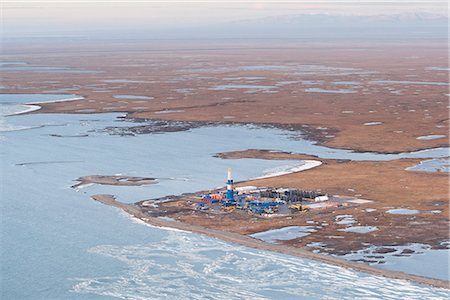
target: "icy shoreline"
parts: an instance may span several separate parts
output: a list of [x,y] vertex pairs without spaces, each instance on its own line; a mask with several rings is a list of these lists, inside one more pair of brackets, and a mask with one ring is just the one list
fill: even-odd
[[269,170],[266,172],[264,172],[264,175],[254,178],[255,179],[262,179],[280,176],[285,175],[310,169],[320,166],[322,163],[321,161],[313,160],[304,160],[302,164],[294,166],[284,166],[274,169]]

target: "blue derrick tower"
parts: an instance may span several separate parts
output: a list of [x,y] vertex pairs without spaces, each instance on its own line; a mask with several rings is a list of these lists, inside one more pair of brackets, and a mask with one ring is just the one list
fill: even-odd
[[228,174],[227,187],[227,191],[226,196],[227,200],[234,200],[233,182],[232,176],[231,174],[231,170],[232,169],[228,168]]

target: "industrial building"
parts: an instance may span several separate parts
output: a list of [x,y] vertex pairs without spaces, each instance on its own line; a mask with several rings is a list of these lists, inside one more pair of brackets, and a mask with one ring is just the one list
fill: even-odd
[[215,193],[203,194],[197,204],[197,209],[202,210],[221,210],[226,212],[230,212],[236,210],[241,210],[260,215],[265,214],[272,214],[276,213],[283,214],[287,214],[298,211],[304,211],[308,210],[308,204],[321,201],[328,201],[329,197],[325,193],[318,191],[310,191],[286,188],[280,188],[276,189],[267,187],[263,188],[259,187],[249,186],[234,188],[234,182],[232,176],[231,169],[228,169],[228,175],[226,183],[226,190],[220,190]]

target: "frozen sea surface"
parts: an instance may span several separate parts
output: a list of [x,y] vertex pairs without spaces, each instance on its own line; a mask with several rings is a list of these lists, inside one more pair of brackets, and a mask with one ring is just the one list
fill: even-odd
[[58,101],[65,101],[77,99],[81,99],[83,98],[75,95],[67,94],[50,95],[48,94],[0,94],[0,132],[12,131],[29,129],[38,127],[43,125],[39,124],[31,126],[18,125],[14,125],[8,122],[8,116],[12,116],[17,114],[30,112],[32,111],[39,110],[40,106],[32,104],[30,103],[36,103]]
[[417,285],[404,281],[371,276],[334,266],[274,253],[229,244],[203,236],[169,231],[156,243],[143,243],[124,246],[107,244],[93,247],[87,250],[93,255],[120,262],[124,267],[122,272],[114,276],[106,276],[70,278],[74,283],[72,291],[83,294],[112,296],[121,299],[178,299],[182,298],[187,299],[444,299],[450,294],[446,291]]

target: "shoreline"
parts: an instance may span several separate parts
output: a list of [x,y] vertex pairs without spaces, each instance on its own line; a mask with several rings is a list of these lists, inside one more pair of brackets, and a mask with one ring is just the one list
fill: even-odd
[[62,99],[61,99],[45,101],[29,102],[21,105],[28,106],[29,108],[30,109],[23,111],[22,111],[8,115],[9,116],[19,115],[26,114],[41,110],[43,106],[39,104],[55,103],[62,102],[76,101],[84,99],[84,97],[80,96],[81,97],[77,97]]
[[311,252],[304,249],[290,247],[285,245],[271,244],[243,235],[235,233],[211,229],[196,225],[189,224],[177,221],[170,221],[145,215],[139,208],[134,205],[123,203],[118,201],[111,195],[105,195],[93,195],[92,199],[105,205],[115,207],[120,209],[132,216],[152,226],[173,228],[194,233],[206,235],[210,237],[219,239],[223,241],[257,249],[276,252],[284,254],[313,260],[357,271],[388,278],[406,280],[445,289],[450,289],[450,283],[447,281],[399,272],[376,268],[368,265],[344,260],[331,256]]
[[[208,121],[190,121],[171,119],[151,118],[151,119],[136,117],[130,117],[129,114],[134,113],[126,110],[107,112],[103,111],[89,112],[63,111],[42,111],[44,107],[36,104],[44,104],[60,102],[78,101],[86,98],[82,97],[80,98],[76,98],[56,100],[41,102],[34,102],[23,104],[25,106],[36,106],[37,108],[6,115],[7,116],[12,116],[30,114],[48,113],[55,114],[91,115],[96,114],[125,114],[122,118],[138,122],[152,121],[171,122],[181,122],[193,125],[190,129],[194,129],[199,127],[218,126],[224,125],[227,126],[255,126],[264,128],[266,127],[284,130],[293,131],[285,128],[290,124],[276,123],[240,122]],[[340,147],[330,146],[323,142],[320,137],[305,131],[304,128],[298,129],[303,134],[302,138],[312,142],[316,145],[325,147],[334,150],[347,150],[356,153],[365,153],[385,155],[395,155],[409,153],[414,153],[431,151],[444,148],[449,149],[449,143],[443,143],[432,147],[420,148],[415,148],[409,151],[379,151],[365,150],[360,148]],[[299,153],[294,153],[297,154],[320,158],[320,157],[314,155]],[[294,124],[291,126],[296,126],[299,124]],[[436,157],[426,157],[430,159]]]
[[[131,116],[137,112],[132,111],[123,110],[117,113],[126,113],[125,118],[134,121],[155,121],[178,122],[182,122],[198,124],[199,127],[204,126],[236,125],[237,126],[255,126],[263,128],[270,128],[284,130],[288,132],[299,132],[302,139],[315,143],[316,145],[326,147],[335,150],[348,150],[357,153],[390,154],[397,154],[427,151],[439,148],[448,148],[450,144],[444,142],[432,147],[416,148],[408,150],[396,151],[376,151],[359,147],[346,147],[329,145],[330,140],[324,139],[321,135],[321,131],[313,128],[311,124],[283,123],[276,123],[258,122],[252,121],[248,122],[242,121],[210,121],[212,120],[204,121],[195,121],[173,118],[156,118],[158,117],[147,118]],[[340,131],[335,128],[329,128],[328,131],[332,131],[335,135]],[[108,113],[101,111],[89,113],[87,114],[104,113]],[[69,110],[63,113],[71,113]],[[145,112],[152,112],[150,109]],[[51,110],[50,113],[54,113]]]
[[[124,118],[138,123],[148,121],[177,122],[183,122],[191,124],[197,124],[193,127],[214,126],[226,125],[249,126],[247,125],[272,128],[294,132],[299,132],[303,139],[316,143],[316,145],[338,150],[348,150],[357,153],[390,154],[398,154],[431,150],[439,148],[445,148],[449,146],[449,144],[445,142],[431,147],[417,147],[409,150],[397,151],[376,151],[359,147],[340,147],[329,145],[329,141],[323,139],[320,134],[320,130],[316,130],[308,124],[269,123],[263,122],[243,122],[233,121],[229,122],[225,121],[195,121],[172,118],[159,118],[155,115],[150,118],[131,116],[137,112],[125,109],[114,111],[105,111],[101,110],[90,112],[80,112],[68,110],[56,111],[51,109],[44,112],[36,111],[32,113],[83,114],[89,115],[92,114],[114,113],[121,114],[125,114]],[[80,95],[81,99],[59,100],[55,101],[39,102],[45,105],[58,102],[66,102],[86,99],[88,98]],[[160,110],[146,110],[145,113],[153,113]],[[333,130],[337,135],[338,129],[333,128]],[[177,107],[177,109],[186,109],[186,107]]]
[[5,115],[4,116],[4,117],[20,115],[30,113],[34,111],[40,110],[41,108],[41,106],[33,104],[20,104],[18,105],[23,106],[23,110],[17,111],[13,113]]
[[63,102],[77,101],[80,100],[85,99],[84,97],[80,96],[78,97],[66,98],[53,100],[45,101],[41,101],[22,103],[15,103],[15,105],[20,106],[24,109],[17,111],[16,111],[12,113],[4,115],[4,117],[21,115],[28,114],[38,111],[42,109],[42,104],[54,103]]
[[322,161],[318,160],[301,160],[305,163],[303,163],[299,165],[290,166],[287,168],[270,173],[270,172],[261,176],[249,179],[250,180],[254,180],[270,178],[294,173],[304,171],[318,167],[322,165]]
[[[78,96],[78,97],[67,98],[52,100],[45,101],[41,101],[29,102],[25,104],[31,104],[31,105],[35,104],[39,104],[54,103],[62,102],[73,101],[86,99],[82,96]],[[51,95],[53,94],[48,94]]]

